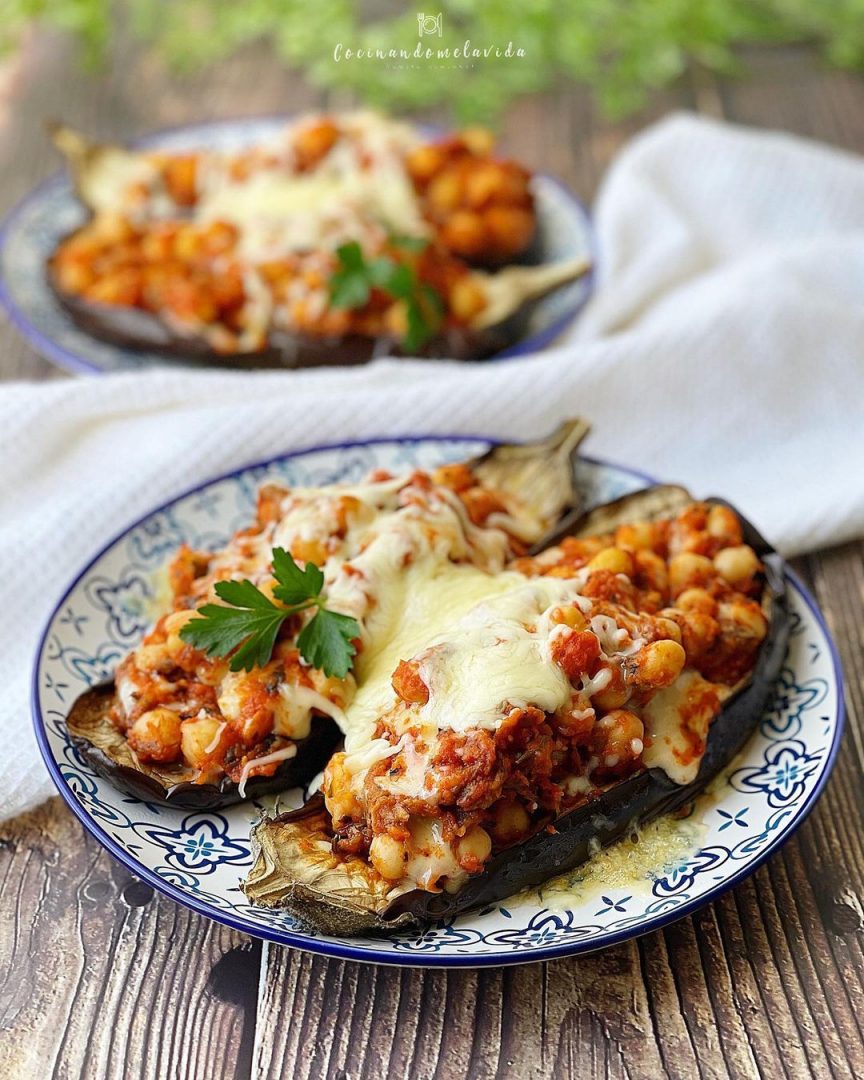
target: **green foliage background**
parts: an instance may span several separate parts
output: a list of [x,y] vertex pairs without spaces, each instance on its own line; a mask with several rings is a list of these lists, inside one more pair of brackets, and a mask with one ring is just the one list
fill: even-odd
[[[621,115],[638,108],[652,91],[673,81],[693,62],[726,74],[741,70],[733,49],[739,44],[806,41],[815,43],[829,64],[864,71],[864,0],[568,0],[415,0],[443,15],[444,37],[424,39],[424,45],[457,47],[467,38],[477,46],[515,44],[527,51],[524,59],[486,60],[465,71],[424,63],[421,77],[416,69],[371,62],[333,62],[333,46],[339,41],[352,48],[412,48],[417,42],[416,6],[395,8],[385,0],[359,8],[349,0],[123,0],[2,0],[0,7],[0,49],[13,49],[27,25],[35,20],[67,29],[79,38],[85,63],[100,63],[119,19],[177,69],[191,71],[217,62],[244,45],[266,38],[286,65],[301,70],[321,88],[354,90],[372,105],[407,110],[446,105],[458,121],[492,121],[510,100],[568,78],[591,86],[606,114]],[[383,12],[376,17],[368,13],[370,7]]]

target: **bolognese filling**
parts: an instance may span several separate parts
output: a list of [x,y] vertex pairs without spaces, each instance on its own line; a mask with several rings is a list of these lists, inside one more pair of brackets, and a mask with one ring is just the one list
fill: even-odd
[[[537,555],[525,554],[545,526],[526,506],[482,483],[464,463],[398,477],[380,471],[361,484],[289,488],[269,483],[259,491],[257,521],[216,554],[182,548],[169,569],[173,606],[117,670],[112,720],[140,761],[189,767],[203,784],[227,775],[241,790],[252,776],[268,776],[299,752],[316,716],[331,716],[345,733],[344,747],[327,764],[322,785],[334,855],[363,860],[369,872],[399,889],[454,890],[499,851],[549,827],[560,814],[600,796],[610,785],[647,768],[661,768],[679,785],[696,778],[713,717],[752,667],[768,629],[761,603],[762,567],[730,508],[695,503],[671,519],[622,525],[612,535],[567,539]],[[242,649],[202,644],[201,625],[228,604],[223,583],[239,585],[252,610],[275,613],[272,636],[254,662],[235,663]],[[297,583],[312,583],[334,619],[355,628],[350,662],[329,671],[303,643],[321,607],[317,598],[295,604],[287,593],[282,559],[289,559]]]
[[[485,293],[469,270],[472,265],[500,265],[520,256],[532,241],[537,223],[529,172],[519,164],[494,157],[492,136],[478,129],[433,142],[411,127],[370,112],[302,117],[271,140],[236,151],[116,152],[113,165],[87,181],[92,219],[59,245],[49,264],[60,293],[87,303],[148,311],[178,333],[202,337],[215,352],[226,355],[259,351],[281,333],[333,338],[349,334],[393,338],[418,347],[437,332],[468,326],[487,305]],[[412,332],[422,322],[425,340],[412,341]]]
[[694,504],[673,520],[622,526],[613,536],[568,540],[536,557],[516,559],[484,597],[400,659],[385,690],[378,675],[359,687],[343,752],[334,755],[325,772],[323,788],[337,855],[366,857],[372,872],[405,889],[454,890],[499,851],[549,826],[558,815],[602,794],[607,786],[645,768],[659,767],[681,785],[695,779],[712,720],[739,680],[751,669],[768,625],[758,599],[760,562],[742,539],[738,518],[725,507]]
[[[449,598],[458,605],[484,588],[542,527],[525,509],[477,482],[467,466],[445,466],[432,475],[421,471],[398,478],[379,473],[360,485],[289,489],[269,484],[260,490],[256,524],[239,532],[223,550],[214,554],[182,548],[169,568],[172,608],[116,670],[117,694],[111,717],[140,761],[191,767],[202,784],[226,775],[242,788],[251,776],[272,775],[282,762],[297,753],[297,742],[307,737],[315,714],[329,715],[346,729],[359,677],[381,658],[419,596]],[[190,643],[190,627],[200,621],[200,608],[220,604],[220,582],[245,582],[267,603],[279,590],[274,574],[274,548],[288,551],[299,566],[320,566],[326,586],[328,607],[340,616],[355,619],[359,631],[355,671],[336,678],[304,659],[299,643],[310,614],[306,610],[284,617],[265,663],[234,671],[230,655],[212,655]]]

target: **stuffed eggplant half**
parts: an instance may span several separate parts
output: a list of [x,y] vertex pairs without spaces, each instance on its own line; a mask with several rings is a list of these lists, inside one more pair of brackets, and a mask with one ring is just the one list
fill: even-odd
[[111,683],[90,689],[75,702],[66,721],[73,740],[95,769],[138,797],[185,807],[216,807],[272,791],[304,785],[322,770],[347,729],[377,665],[389,669],[391,651],[418,646],[416,635],[427,619],[446,619],[454,603],[460,610],[471,596],[494,585],[508,563],[525,553],[578,505],[571,458],[587,427],[575,420],[538,444],[498,447],[475,461],[397,476],[377,472],[361,484],[289,489],[270,483],[259,491],[256,521],[216,553],[181,548],[168,568],[170,599],[142,643],[121,662]]
[[252,367],[358,363],[379,355],[417,355],[480,358],[499,351],[520,335],[525,302],[587,271],[586,261],[558,266],[566,272],[548,277],[549,265],[536,267],[500,309],[501,283],[489,270],[532,258],[537,221],[529,171],[494,155],[490,134],[474,129],[446,139],[429,139],[412,127],[369,112],[301,118],[270,141],[231,153],[197,150],[174,154],[95,144],[65,127],[54,130],[55,141],[69,162],[78,195],[92,216],[61,242],[46,267],[49,284],[68,313],[87,333],[125,347],[151,350],[188,361]]
[[785,654],[789,623],[782,562],[750,524],[721,501],[695,502],[684,489],[661,487],[623,498],[557,530],[557,542],[509,560],[506,571],[449,589],[439,581],[437,603],[446,606],[446,618],[423,618],[407,637],[360,656],[356,694],[343,722],[346,744],[328,763],[319,792],[297,811],[264,817],[253,829],[254,866],[242,888],[252,903],[285,909],[320,932],[345,934],[387,931],[488,904],[574,868],[599,848],[691,800],[731,761],[753,731],[767,703]]

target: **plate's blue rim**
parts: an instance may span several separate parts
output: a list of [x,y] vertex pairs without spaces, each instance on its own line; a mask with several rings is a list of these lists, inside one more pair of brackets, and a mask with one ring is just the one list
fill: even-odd
[[[578,316],[593,294],[597,271],[598,252],[592,214],[588,206],[560,179],[548,173],[535,173],[546,182],[557,188],[582,216],[585,226],[588,253],[591,259],[591,267],[582,279],[585,287],[581,296],[547,327],[532,336],[498,352],[480,363],[498,362],[541,350],[561,334]],[[0,302],[14,327],[40,354],[63,369],[79,374],[102,375],[119,373],[106,370],[80,353],[64,348],[38,328],[15,302],[7,285],[5,275],[0,275]],[[216,119],[172,125],[151,131],[130,141],[129,146],[143,147],[164,137],[186,130],[250,123],[290,121],[297,113],[275,113],[233,118]],[[19,217],[52,188],[69,182],[66,170],[60,169],[46,177],[14,204],[0,225],[0,256],[4,250]],[[157,367],[192,367],[179,360],[166,360],[164,364],[142,364],[141,370]],[[428,124],[415,124],[418,129],[441,133],[441,129]],[[123,350],[134,358],[134,350]],[[220,370],[216,365],[207,369]]]
[[[493,445],[497,441],[483,435],[445,435],[378,437],[340,443],[319,445],[279,454],[225,472],[181,492],[136,519],[109,539],[77,574],[65,590],[46,621],[36,651],[31,680],[31,713],[36,739],[46,767],[62,798],[89,833],[132,873],[172,900],[211,920],[257,938],[329,957],[401,967],[474,968],[518,965],[589,953],[658,930],[712,902],[760,868],[801,826],[819,799],[836,762],[846,722],[842,667],[835,642],[813,596],[790,567],[784,563],[785,576],[806,603],[828,641],[838,698],[835,731],[823,774],[794,819],[783,829],[755,860],[703,894],[636,927],[626,927],[607,936],[602,942],[586,941],[537,949],[529,954],[486,954],[462,956],[406,953],[404,960],[390,953],[383,959],[370,951],[312,938],[266,926],[252,928],[239,918],[198,901],[131,858],[83,808],[61,774],[48,743],[45,723],[39,704],[39,669],[50,626],[73,590],[96,563],[130,531],[178,501],[250,469],[263,468],[315,452],[347,449],[387,443],[450,442],[478,441]],[[634,469],[604,460],[580,455],[582,460],[628,474],[647,484],[656,482],[651,476]]]

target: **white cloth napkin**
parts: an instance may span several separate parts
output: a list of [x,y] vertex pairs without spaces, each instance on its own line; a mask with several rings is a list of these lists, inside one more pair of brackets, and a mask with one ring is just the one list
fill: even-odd
[[564,416],[581,414],[595,425],[586,451],[689,486],[697,495],[722,494],[738,505],[783,551],[791,554],[861,534],[864,518],[864,160],[786,136],[744,130],[677,115],[642,134],[620,155],[600,191],[596,216],[600,255],[598,292],[567,343],[553,351],[505,363],[381,362],[365,369],[250,374],[162,372],[6,386],[0,390],[0,556],[2,603],[0,633],[0,809],[10,817],[52,793],[28,727],[29,678],[37,635],[61,591],[85,560],[121,527],[168,497],[223,471],[291,449],[374,435],[464,433],[523,439],[547,431]]

